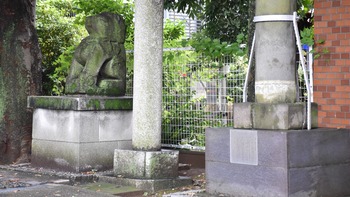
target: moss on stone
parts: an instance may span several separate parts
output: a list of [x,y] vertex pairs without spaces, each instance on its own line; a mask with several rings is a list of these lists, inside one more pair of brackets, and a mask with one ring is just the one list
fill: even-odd
[[91,109],[89,108],[96,109],[101,109],[101,107],[100,100],[96,99],[93,99],[89,100],[87,104],[87,108],[88,108]]
[[119,109],[123,110],[132,109],[132,100],[130,99],[109,99],[111,100],[106,100],[105,102],[105,106],[103,107],[107,110],[112,109]]

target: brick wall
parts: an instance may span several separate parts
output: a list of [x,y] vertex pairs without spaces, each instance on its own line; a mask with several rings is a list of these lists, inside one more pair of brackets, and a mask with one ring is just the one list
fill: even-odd
[[314,29],[316,43],[319,40],[324,40],[324,44],[317,44],[316,51],[322,51],[325,49],[330,52],[323,54],[314,61],[314,101],[319,104],[319,127],[340,128],[350,128],[350,0],[315,0],[314,3],[315,10],[314,23],[315,31]]

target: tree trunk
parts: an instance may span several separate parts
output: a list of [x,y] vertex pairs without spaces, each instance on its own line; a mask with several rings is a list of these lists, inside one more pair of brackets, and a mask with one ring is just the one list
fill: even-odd
[[31,146],[32,114],[26,107],[27,95],[38,95],[41,91],[41,55],[38,43],[38,40],[34,24],[35,22],[35,0],[1,0],[0,3],[0,92],[0,164],[18,163],[23,162],[28,162],[30,153]]

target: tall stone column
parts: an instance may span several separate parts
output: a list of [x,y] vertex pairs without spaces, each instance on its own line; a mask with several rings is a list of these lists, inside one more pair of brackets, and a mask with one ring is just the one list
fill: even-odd
[[[284,21],[280,22],[274,21],[265,21],[256,23],[256,70],[255,93],[257,103],[292,103],[296,102],[296,79],[295,75],[296,69],[295,57],[296,51],[296,46],[292,20],[289,22]],[[269,15],[293,15],[293,13],[296,9],[296,0],[256,0],[256,16]]]
[[153,191],[172,188],[190,184],[192,179],[178,177],[178,172],[179,152],[172,150],[161,150],[161,121],[162,85],[162,81],[163,23],[163,12],[164,0],[135,0],[135,37],[134,76],[133,119],[132,150],[115,149],[114,157],[114,175],[122,178],[116,178],[119,185],[133,185],[140,189],[145,190]]
[[135,0],[135,45],[134,68],[134,83],[133,106],[133,127],[132,144],[134,150],[159,150],[161,146],[161,113],[162,91],[162,70],[163,28],[163,0]]

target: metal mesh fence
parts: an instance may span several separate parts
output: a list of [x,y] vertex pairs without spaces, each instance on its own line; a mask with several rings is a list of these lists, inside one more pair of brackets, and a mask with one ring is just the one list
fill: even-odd
[[[172,50],[166,49],[163,54],[163,98],[162,107],[163,111],[162,118],[162,147],[182,148],[194,150],[205,150],[205,129],[209,127],[233,127],[233,104],[238,103],[243,101],[243,88],[247,67],[247,58],[241,57],[228,56],[217,59],[212,59],[202,56],[191,50],[176,49]],[[300,101],[305,102],[307,98],[306,89],[301,67],[299,65],[298,70],[299,91]],[[132,92],[133,54],[128,52],[128,72],[127,95],[131,96]]]

